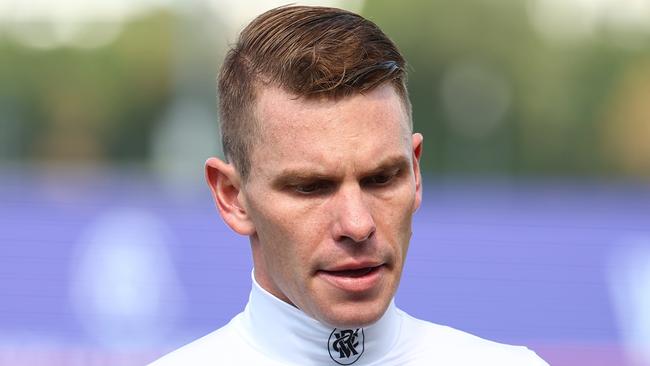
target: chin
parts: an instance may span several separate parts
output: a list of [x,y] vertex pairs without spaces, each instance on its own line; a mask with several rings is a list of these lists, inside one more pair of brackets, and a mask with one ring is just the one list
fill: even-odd
[[383,315],[388,307],[390,300],[386,301],[382,299],[381,301],[376,300],[371,303],[362,301],[343,304],[339,304],[333,305],[323,313],[319,314],[323,317],[320,321],[338,328],[357,328],[369,326],[379,320]]

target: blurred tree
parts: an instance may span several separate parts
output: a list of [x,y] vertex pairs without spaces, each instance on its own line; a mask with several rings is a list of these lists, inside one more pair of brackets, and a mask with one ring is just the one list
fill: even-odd
[[[530,3],[514,0],[494,2],[479,0],[421,2],[412,0],[400,2],[368,1],[363,13],[379,24],[396,42],[404,52],[411,66],[409,86],[414,106],[414,121],[416,129],[425,133],[424,168],[441,174],[554,175],[605,175],[612,169],[601,136],[603,114],[613,87],[622,76],[627,64],[650,51],[649,42],[635,50],[621,47],[611,35],[613,29],[601,29],[593,36],[570,42],[552,42],[540,36],[531,23]],[[502,103],[505,110],[498,114],[494,103]],[[498,122],[486,117],[486,113],[498,117]],[[494,98],[500,93],[508,98]],[[649,39],[647,34],[638,37]]]
[[[414,0],[398,2],[376,0],[366,1],[362,13],[378,23],[396,42],[409,60],[410,74],[409,87],[414,107],[414,127],[425,134],[424,170],[440,175],[545,175],[570,176],[647,175],[645,142],[644,105],[647,96],[642,84],[647,66],[640,61],[650,59],[650,34],[643,27],[623,30],[597,23],[565,39],[561,36],[572,24],[561,24],[560,19],[546,17],[546,28],[539,30],[538,7],[546,0],[507,0],[499,1],[475,0],[422,2]],[[155,149],[149,146],[166,123],[169,131],[184,127],[182,114],[171,124],[169,115],[185,102],[197,102],[208,111],[214,104],[214,76],[227,41],[222,23],[226,13],[215,14],[199,6],[153,11],[127,23],[115,41],[99,48],[31,48],[8,37],[0,39],[0,159],[128,162],[148,160]],[[545,33],[553,30],[554,38]],[[208,119],[212,114],[201,112]]]
[[14,152],[7,151],[8,157],[24,157],[40,160],[83,161],[109,159],[117,160],[142,159],[146,157],[151,130],[170,94],[171,27],[174,15],[164,11],[157,11],[127,24],[124,31],[115,42],[100,48],[87,50],[68,47],[46,50],[30,49],[10,39],[0,39],[0,49],[5,59],[0,68],[0,115],[4,121],[11,115],[12,124],[19,124],[11,138],[18,140]]

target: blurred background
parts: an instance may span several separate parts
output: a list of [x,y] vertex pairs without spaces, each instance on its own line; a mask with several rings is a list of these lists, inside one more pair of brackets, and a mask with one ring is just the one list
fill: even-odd
[[[424,134],[425,200],[415,219],[413,241],[396,303],[413,315],[499,341],[530,346],[552,365],[650,365],[650,0],[459,0],[407,1],[324,1],[299,3],[339,6],[358,12],[376,22],[397,43],[410,63],[409,83],[416,129]],[[202,178],[205,158],[219,154],[215,81],[223,56],[245,24],[263,11],[286,3],[277,1],[67,0],[0,0],[0,365],[140,365],[221,326],[244,307],[250,287],[251,264],[247,239],[235,236],[220,220]]]

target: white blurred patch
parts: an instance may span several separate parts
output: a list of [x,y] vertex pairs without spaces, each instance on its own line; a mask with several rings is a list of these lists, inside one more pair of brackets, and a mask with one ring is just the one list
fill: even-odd
[[143,0],[134,2],[126,0],[96,0],[92,1],[76,0],[61,0],[57,1],[39,0],[2,0],[0,4],[0,32],[4,32],[12,38],[27,46],[42,49],[46,49],[64,46],[68,46],[80,48],[90,48],[101,47],[110,43],[121,33],[125,21],[145,10],[168,3],[168,0]]
[[570,41],[579,40],[593,35],[596,27],[599,4],[603,0],[574,0],[570,1],[562,0],[534,0],[529,3],[529,16],[534,27],[540,36],[550,41]]
[[441,86],[441,92],[448,123],[452,131],[460,136],[478,139],[485,137],[497,128],[504,120],[511,103],[511,92],[508,82],[499,74],[479,63],[464,62],[453,65],[444,75]]
[[555,42],[579,41],[596,35],[599,30],[613,30],[619,42],[625,45],[637,37],[633,33],[650,33],[650,0],[530,0],[528,4],[528,14],[532,24],[540,36],[548,41]]
[[26,46],[38,49],[47,49],[65,46],[70,46],[83,49],[87,49],[98,48],[107,45],[116,39],[123,29],[123,23],[119,22],[92,23],[80,22],[74,23],[70,22],[42,21],[44,22],[15,22],[7,29],[7,33],[14,39]]
[[253,1],[223,0],[208,0],[216,15],[220,16],[221,20],[226,23],[229,30],[229,39],[233,39],[243,28],[247,24],[257,16],[268,10],[281,6],[290,4],[297,5],[312,5],[336,7],[343,8],[354,12],[358,12],[363,8],[364,0],[345,1],[341,0],[306,0],[293,2],[281,0]]
[[170,243],[170,235],[164,224],[152,214],[146,211],[126,208],[109,211],[100,216],[87,227],[80,240],[72,263],[71,296],[73,308],[90,335],[104,346],[115,348],[130,348],[155,344],[166,337],[183,310],[184,299],[174,267],[167,248]]
[[634,365],[650,365],[650,235],[621,241],[615,246],[616,250],[610,257],[609,270],[609,279],[610,291],[618,319],[621,332],[630,361]]

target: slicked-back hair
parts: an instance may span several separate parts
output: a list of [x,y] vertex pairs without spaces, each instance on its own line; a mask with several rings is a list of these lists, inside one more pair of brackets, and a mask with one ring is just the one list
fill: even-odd
[[259,126],[254,113],[257,92],[260,88],[272,86],[281,88],[299,98],[312,99],[326,98],[336,100],[360,93],[368,92],[385,83],[390,83],[401,99],[411,121],[411,107],[406,87],[406,68],[404,59],[393,42],[372,22],[354,13],[336,8],[299,6],[286,6],[273,9],[258,16],[242,31],[236,44],[226,55],[218,80],[219,112],[223,149],[226,159],[233,163],[245,182],[250,172],[252,147],[259,135]]

